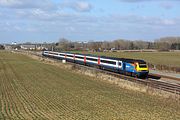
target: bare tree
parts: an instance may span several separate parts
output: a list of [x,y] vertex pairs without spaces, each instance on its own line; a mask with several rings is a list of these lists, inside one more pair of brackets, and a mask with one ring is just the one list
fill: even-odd
[[70,41],[64,38],[60,38],[62,39],[59,39],[59,41],[56,47],[56,49],[57,49],[61,50],[66,51],[70,49]]

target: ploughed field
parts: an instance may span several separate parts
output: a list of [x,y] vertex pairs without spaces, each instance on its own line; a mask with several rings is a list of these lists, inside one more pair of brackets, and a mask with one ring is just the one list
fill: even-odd
[[87,54],[93,54],[101,56],[106,56],[122,58],[140,59],[142,59],[149,63],[156,65],[165,65],[177,67],[180,67],[180,52],[82,52],[78,51],[76,52]]
[[46,64],[23,55],[8,52],[4,52],[0,51],[0,119],[16,119],[14,120],[23,119],[65,119],[69,120],[74,119],[92,119],[96,120],[98,119],[107,120],[114,119],[141,120],[139,119],[158,120],[160,119],[165,120],[176,120],[180,119],[180,104],[171,100],[161,98],[133,91],[127,90],[122,89],[114,85],[79,74],[63,69],[57,67],[52,65]]

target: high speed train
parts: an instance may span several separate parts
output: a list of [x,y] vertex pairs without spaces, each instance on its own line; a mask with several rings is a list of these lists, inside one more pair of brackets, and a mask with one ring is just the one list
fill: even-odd
[[147,63],[144,60],[134,59],[118,58],[112,57],[98,56],[86,54],[73,53],[59,52],[47,51],[43,51],[42,54],[43,56],[63,60],[63,59],[69,62],[72,62],[77,64],[81,64],[89,66],[91,66],[106,70],[112,71],[118,73],[135,77],[144,78],[145,78],[148,76],[149,70]]

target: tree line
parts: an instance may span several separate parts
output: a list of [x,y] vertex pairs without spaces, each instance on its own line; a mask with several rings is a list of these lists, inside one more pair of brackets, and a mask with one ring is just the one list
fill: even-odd
[[136,50],[149,49],[163,51],[176,50],[180,50],[180,37],[164,37],[166,38],[162,38],[152,41],[154,42],[139,40],[133,41],[121,39],[116,40],[112,41],[94,42],[93,41],[87,42],[71,42],[70,40],[63,38],[58,41],[60,42],[55,43],[53,47],[54,47],[54,50],[58,51],[62,51],[62,50],[66,51],[73,50],[92,50],[97,51],[114,50]]
[[[83,50],[100,51],[119,50],[156,50],[163,51],[176,50],[180,50],[180,37],[166,37],[162,38],[152,41],[135,40],[133,41],[129,40],[121,39],[106,41],[98,41],[80,42],[74,42],[70,40],[63,38],[59,39],[59,41],[55,43],[50,43],[34,44],[29,42],[27,43],[23,43],[26,45],[37,45],[44,46],[42,47],[49,49],[47,50],[60,51],[66,51],[79,50]],[[18,45],[11,45],[12,49],[18,48],[16,49],[21,49],[20,44],[16,44]],[[4,46],[0,44],[0,49],[4,49],[5,48]]]

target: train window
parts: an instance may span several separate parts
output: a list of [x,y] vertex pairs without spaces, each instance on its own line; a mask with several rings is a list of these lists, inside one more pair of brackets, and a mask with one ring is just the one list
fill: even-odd
[[65,55],[68,57],[75,57],[72,55]]
[[51,54],[58,55],[58,53],[49,53]]
[[113,61],[101,60],[102,63],[104,63],[116,65],[116,62]]
[[86,60],[95,61],[97,61],[97,59],[93,58],[86,58]]
[[60,54],[60,56],[66,56],[64,54]]
[[139,67],[142,68],[146,68],[147,67],[146,64],[139,64]]
[[75,57],[75,58],[82,59],[84,59],[84,57],[76,56]]
[[120,67],[121,65],[122,67],[122,62],[118,62]]

